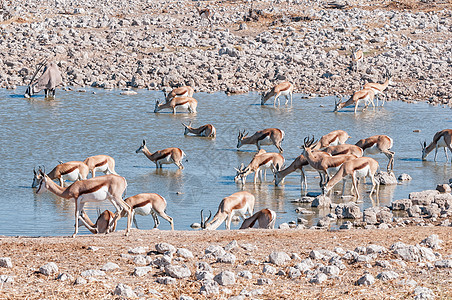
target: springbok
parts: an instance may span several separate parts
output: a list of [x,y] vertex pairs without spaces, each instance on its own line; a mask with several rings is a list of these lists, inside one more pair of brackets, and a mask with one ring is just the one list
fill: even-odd
[[322,136],[318,142],[316,144],[313,149],[314,150],[324,149],[325,148],[329,146],[334,146],[336,145],[345,144],[346,142],[350,137],[347,132],[346,132],[342,130],[335,130],[323,136]]
[[364,55],[362,50],[358,50],[358,47],[353,47],[352,50],[351,58],[352,60],[351,65],[351,69],[356,72],[358,69],[358,63],[363,61]]
[[257,149],[260,150],[262,145],[275,145],[281,154],[284,150],[280,147],[285,135],[284,131],[276,128],[269,128],[258,131],[251,136],[248,137],[248,133],[246,133],[244,129],[243,133],[239,131],[238,138],[237,149],[246,144],[252,144],[256,145]]
[[[386,78],[384,83],[380,84],[381,83],[367,83],[362,87],[365,89],[372,89],[377,97],[377,104],[378,106],[378,101],[380,97],[380,95],[384,96],[384,90],[392,83],[391,78],[392,80],[392,76],[390,72],[388,71],[386,71],[385,78]],[[385,100],[382,99],[382,106],[384,105],[385,101]]]
[[195,136],[214,138],[216,137],[216,131],[215,127],[211,124],[207,124],[200,127],[196,128],[191,127],[192,123],[190,120],[190,123],[187,125],[183,123],[182,124],[185,128],[184,135],[188,135],[190,133],[197,135]]
[[[171,226],[171,230],[174,230],[173,218],[167,215],[165,211],[167,206],[166,200],[161,196],[155,193],[142,193],[127,198],[123,201],[132,209],[132,219],[137,229],[138,228],[137,223],[135,218],[135,214],[146,216],[150,214],[152,215],[154,222],[154,228],[157,228],[159,226],[160,222],[157,216],[158,215],[169,222]],[[126,213],[124,210],[121,216],[124,217]]]
[[307,160],[304,156],[305,155],[301,154],[287,167],[284,169],[278,171],[276,168],[273,169],[275,184],[277,186],[282,182],[283,182],[285,177],[290,174],[298,170],[300,170],[301,174],[301,188],[305,190],[307,190],[307,183],[306,176],[304,172],[303,167],[309,165],[308,161]]
[[203,20],[203,18],[207,19],[210,25],[211,27],[212,25],[211,19],[212,14],[211,10],[208,8],[200,9],[197,7],[196,6],[197,12],[198,10],[199,15]]
[[115,171],[115,160],[111,157],[107,155],[95,155],[97,156],[92,156],[85,159],[84,162],[88,167],[92,175],[92,177],[95,177],[95,173],[98,172],[102,172],[105,174],[117,174]]
[[[95,223],[93,223],[89,217],[85,212],[86,211],[81,211],[81,214],[79,220],[88,230],[94,234],[99,234],[104,233],[106,234],[115,231],[118,219],[114,219],[115,214],[108,210],[106,210],[99,215]],[[112,229],[109,225],[113,223]]]
[[[58,179],[61,187],[64,187],[64,180],[74,181],[87,179],[89,173],[89,169],[87,165],[83,162],[77,161],[72,161],[68,162],[59,164],[46,175],[52,180]],[[32,184],[32,188],[37,187],[41,178],[40,172],[34,168],[33,171],[34,175]]]
[[181,149],[174,147],[168,148],[151,153],[146,146],[146,142],[147,141],[143,140],[142,145],[136,150],[136,154],[142,152],[148,159],[155,163],[156,168],[162,168],[162,164],[170,164],[174,163],[179,169],[183,169],[182,160],[186,155]]
[[[29,98],[44,89],[45,93],[45,97],[55,97],[55,92],[56,88],[63,83],[60,70],[57,65],[53,61],[47,64],[47,60],[43,60],[38,66],[37,69],[31,79],[26,91],[24,95],[25,98]],[[43,73],[36,81],[35,79],[39,72],[45,65]]]
[[449,159],[448,160],[447,147],[452,153],[452,129],[445,129],[443,130],[438,132],[434,135],[433,140],[427,147],[426,141],[424,141],[423,145],[421,142],[422,148],[422,160],[426,160],[427,155],[434,149],[435,149],[435,155],[434,160],[436,163],[438,147],[439,148],[443,148],[446,158],[447,162]]
[[176,114],[176,107],[181,107],[186,109],[191,113],[196,113],[197,104],[197,100],[191,97],[183,96],[185,97],[175,97],[173,98],[168,102],[160,104],[158,100],[156,101],[155,106],[154,113],[156,113],[163,109],[168,109],[166,108],[172,109],[173,114]]
[[394,162],[394,158],[395,152],[390,150],[393,146],[393,139],[386,135],[376,135],[368,138],[359,140],[355,145],[363,149],[365,155],[372,155],[382,153],[386,155],[389,160],[387,167],[387,173],[393,171]]
[[287,105],[290,95],[290,101],[292,106],[293,90],[295,89],[291,83],[286,81],[278,84],[272,88],[269,92],[261,94],[261,105],[264,105],[266,101],[267,101],[272,97],[274,96],[274,104],[272,105],[276,106],[276,101],[278,101],[278,106],[280,105],[280,101],[279,99],[280,95],[285,96],[286,100],[285,105]]
[[370,197],[377,186],[377,196],[378,192],[379,181],[375,180],[374,176],[378,169],[379,165],[377,161],[372,158],[368,157],[361,157],[355,159],[344,162],[337,173],[330,179],[328,183],[322,185],[322,190],[325,195],[341,180],[343,180],[343,194],[345,189],[345,179],[350,176],[352,180],[353,189],[355,190],[357,198],[360,199],[359,191],[358,190],[356,177],[370,177],[372,184],[372,188],[370,193]]
[[342,144],[334,146],[329,146],[323,149],[322,151],[330,154],[333,156],[344,154],[352,154],[356,156],[357,157],[362,157],[363,155],[363,149],[355,145],[347,144]]
[[218,210],[213,218],[209,223],[210,217],[204,220],[202,228],[208,230],[215,230],[226,220],[225,226],[227,230],[229,230],[232,219],[236,215],[245,219],[246,214],[252,215],[254,210],[255,198],[251,193],[245,191],[241,191],[233,194],[227,197],[223,198],[219,205]]
[[244,220],[240,228],[238,229],[244,229],[251,228],[255,227],[256,221],[258,224],[258,228],[267,229],[274,229],[276,218],[276,214],[273,210],[267,209],[262,209],[254,214],[250,217]]
[[118,175],[110,174],[75,182],[68,187],[61,187],[54,182],[40,169],[39,170],[41,177],[36,193],[39,194],[47,190],[62,198],[67,199],[74,200],[75,204],[75,230],[72,236],[73,237],[77,236],[79,221],[81,218],[80,214],[83,210],[84,206],[87,202],[101,202],[108,200],[113,204],[116,209],[116,212],[114,218],[110,223],[109,228],[112,228],[116,221],[121,215],[124,209],[128,215],[127,227],[125,233],[126,237],[129,234],[132,217],[132,209],[123,201],[122,196],[127,186],[126,179]]
[[307,136],[304,140],[304,145],[302,146],[303,154],[306,158],[311,167],[312,167],[318,171],[320,176],[320,186],[324,185],[324,184],[330,180],[330,176],[328,171],[337,171],[342,164],[346,161],[358,158],[352,154],[345,154],[333,156],[331,154],[319,151],[313,151],[313,147],[315,146],[314,137],[310,141]]
[[173,98],[178,97],[193,97],[194,91],[194,90],[192,87],[188,86],[181,86],[183,87],[174,88],[171,92],[167,94],[165,90],[161,90],[164,94],[166,101],[166,102],[170,102]]
[[243,185],[245,184],[247,176],[252,173],[255,172],[254,181],[256,185],[258,177],[262,183],[262,171],[264,174],[264,180],[266,180],[266,170],[271,168],[275,171],[280,171],[285,162],[284,158],[281,154],[277,153],[267,153],[265,150],[261,149],[253,158],[246,168],[243,164],[239,168],[235,168],[237,173],[234,179],[237,183],[240,179]]
[[364,110],[366,109],[369,103],[370,103],[375,107],[374,101],[375,94],[373,89],[362,89],[362,90],[355,92],[346,102],[342,102],[342,98],[339,97],[339,101],[335,101],[335,107],[334,112],[336,112],[342,109],[342,108],[354,105],[354,113],[356,114],[358,108],[359,102],[364,101],[366,106],[362,109]]

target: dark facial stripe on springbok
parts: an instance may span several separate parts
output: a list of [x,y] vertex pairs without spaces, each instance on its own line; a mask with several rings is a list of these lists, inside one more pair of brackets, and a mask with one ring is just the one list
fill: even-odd
[[77,169],[78,167],[79,166],[75,166],[73,167],[62,172],[61,171],[61,175],[65,175],[70,173]]
[[101,162],[96,164],[94,167],[99,167],[104,165],[107,164],[107,160],[105,160]]
[[103,184],[99,184],[99,185],[93,187],[87,190],[80,193],[80,195],[85,194],[93,193],[97,191],[103,187],[104,186]]

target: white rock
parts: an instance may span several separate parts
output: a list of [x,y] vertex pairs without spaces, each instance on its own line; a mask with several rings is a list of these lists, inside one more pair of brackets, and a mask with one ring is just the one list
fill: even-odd
[[356,283],[356,285],[364,285],[369,286],[375,283],[375,278],[370,274],[366,274],[360,278]]
[[312,279],[311,278],[309,282],[312,283],[316,284],[320,284],[327,280],[328,278],[326,274],[322,273],[320,273],[316,274]]
[[119,269],[119,266],[115,263],[109,262],[105,264],[104,264],[101,269],[101,270],[106,272],[111,271],[117,269]]
[[206,280],[208,281],[204,281],[203,284],[200,289],[200,293],[204,295],[218,295],[219,293],[219,287],[218,283],[213,280]]
[[257,285],[269,285],[273,284],[273,281],[271,279],[267,278],[261,278],[257,279]]
[[81,274],[81,276],[86,278],[88,277],[105,276],[106,274],[105,272],[100,270],[91,269],[89,270],[83,271]]
[[164,254],[168,251],[173,254],[176,253],[176,249],[173,245],[166,243],[159,243],[155,245],[155,248],[158,253]]
[[235,275],[233,272],[227,271],[223,271],[215,276],[214,279],[217,283],[223,286],[227,285],[231,285],[235,284]]
[[55,274],[59,271],[58,267],[55,263],[51,262],[39,268],[39,273],[43,274],[47,276],[49,276],[53,274]]
[[11,258],[7,257],[3,257],[1,258],[0,259],[0,267],[7,268],[11,268],[13,267],[12,263]]
[[130,249],[129,248],[128,253],[133,254],[144,254],[148,252],[148,248],[146,247],[137,247],[135,248]]
[[270,262],[279,266],[285,265],[285,264],[291,260],[291,259],[287,253],[283,252],[272,252],[269,256],[269,260]]
[[214,279],[214,275],[210,272],[206,271],[197,271],[195,274],[196,279],[201,281],[204,280],[212,280]]
[[152,267],[148,266],[144,266],[142,267],[136,267],[134,270],[133,275],[139,277],[141,277],[145,275],[151,271],[152,271]]
[[115,287],[114,294],[115,295],[127,298],[133,298],[137,297],[135,293],[130,286],[120,283]]
[[377,275],[377,279],[379,279],[383,281],[394,280],[392,279],[396,279],[400,276],[395,272],[393,271],[386,271],[382,272]]
[[178,281],[174,278],[166,276],[167,277],[158,277],[156,280],[156,282],[161,284],[168,285],[176,284],[177,282]]
[[166,267],[165,265],[165,270],[166,274],[174,278],[180,279],[183,278],[189,277],[191,274],[191,272],[189,268],[184,265],[167,265]]
[[178,248],[176,254],[187,259],[194,258],[194,257],[193,253],[189,250],[184,248]]
[[276,273],[276,268],[275,268],[272,266],[267,264],[265,265],[264,266],[262,272],[265,274],[272,274],[272,275]]
[[237,274],[237,276],[242,277],[246,279],[252,279],[252,274],[251,272],[247,270],[242,270],[244,271],[239,271]]
[[414,289],[414,293],[415,295],[414,299],[419,300],[430,299],[434,299],[434,294],[432,290],[428,288],[419,286]]
[[218,256],[216,262],[221,263],[223,263],[234,264],[236,260],[236,256],[230,253],[227,253],[221,256]]

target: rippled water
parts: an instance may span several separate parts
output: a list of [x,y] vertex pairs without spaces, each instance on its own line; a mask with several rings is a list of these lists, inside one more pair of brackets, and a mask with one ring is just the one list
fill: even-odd
[[[116,171],[128,180],[127,196],[145,192],[156,192],[165,197],[168,203],[167,213],[175,219],[175,229],[188,230],[190,223],[199,222],[199,210],[206,209],[215,212],[222,198],[240,190],[241,186],[234,183],[235,167],[242,163],[248,164],[256,150],[254,146],[243,146],[239,152],[236,147],[238,129],[246,129],[251,133],[264,128],[275,127],[283,129],[286,135],[283,145],[287,166],[300,153],[299,146],[307,135],[320,136],[336,129],[346,130],[351,136],[350,143],[375,134],[386,134],[394,138],[395,174],[407,173],[414,177],[412,181],[401,185],[381,188],[379,205],[387,205],[393,200],[407,197],[409,192],[432,188],[452,177],[452,166],[446,163],[442,150],[438,155],[438,163],[433,162],[433,153],[425,163],[420,160],[421,151],[419,141],[426,139],[430,142],[434,133],[445,128],[452,128],[451,109],[424,104],[409,104],[395,101],[387,103],[384,107],[354,115],[351,110],[333,114],[333,98],[301,99],[301,95],[295,95],[293,107],[274,108],[270,106],[260,107],[258,93],[230,96],[221,93],[207,94],[198,92],[195,96],[199,103],[197,115],[161,113],[153,114],[154,101],[163,96],[160,92],[141,90],[134,96],[122,96],[118,90],[87,89],[87,93],[57,91],[57,100],[46,100],[40,95],[29,100],[22,98],[24,87],[14,91],[0,90],[1,159],[0,204],[1,217],[0,235],[16,235],[39,236],[72,234],[74,222],[74,205],[70,201],[59,198],[48,192],[37,196],[31,187],[33,166],[44,164],[49,172],[59,161],[83,160],[90,155],[109,154],[116,159]],[[270,181],[254,186],[250,176],[244,189],[256,195],[256,210],[267,207],[277,211],[277,224],[297,219],[292,200],[300,198],[300,177],[297,172],[287,177],[284,185],[277,187]],[[187,153],[188,161],[184,162],[185,170],[179,171],[175,165],[165,165],[162,170],[156,170],[154,164],[142,154],[134,153],[144,138],[152,151],[170,147],[179,147]],[[217,138],[213,140],[183,135],[184,130],[181,123],[192,120],[194,126],[211,123],[217,127]],[[309,192],[320,192],[317,172],[307,171]],[[153,228],[152,217],[137,216],[138,225],[143,229]],[[311,225],[327,211],[318,211],[308,218]],[[378,155],[377,159],[384,169],[387,163],[386,156]],[[95,219],[96,205],[88,205],[89,213]],[[366,194],[362,208],[370,207],[372,203]],[[166,220],[161,220],[160,229],[170,229]],[[123,218],[118,225],[119,229],[125,229],[125,222]],[[99,208],[113,210],[108,202]],[[277,151],[274,146],[263,146],[268,151]],[[90,234],[85,228],[80,234]],[[413,133],[416,128],[421,133]],[[361,186],[369,190],[369,185]]]

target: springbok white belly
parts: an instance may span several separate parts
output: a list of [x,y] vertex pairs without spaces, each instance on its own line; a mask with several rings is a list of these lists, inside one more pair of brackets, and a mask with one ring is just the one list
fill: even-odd
[[150,214],[152,210],[152,206],[149,202],[149,204],[144,205],[146,206],[136,207],[134,210],[135,214],[142,215],[142,216],[146,216]]
[[79,195],[79,199],[81,203],[86,202],[100,202],[105,201],[108,197],[109,195],[107,186],[103,186],[105,187],[102,187],[98,190],[94,192],[83,194],[80,197]]
[[286,96],[290,95],[290,89],[286,89],[288,90],[282,91],[280,93],[281,96]]
[[375,145],[377,144],[372,145],[374,146],[368,148],[364,150],[364,154],[374,155],[377,154],[381,153],[380,149]]
[[156,163],[161,164],[170,164],[174,163],[174,161],[171,156],[172,155],[169,155],[161,159],[156,161]]
[[365,167],[359,170],[355,170],[355,172],[354,173],[356,178],[361,177],[366,177],[370,172],[370,167],[368,166]]
[[104,164],[106,165],[99,166],[94,168],[94,170],[96,173],[99,172],[103,172],[103,173],[107,172],[108,168],[108,164]]
[[447,145],[444,139],[444,137],[442,137],[438,140],[437,145],[438,148],[443,148],[447,147]]
[[176,109],[182,108],[188,110],[188,109],[190,106],[189,102],[185,103],[186,104],[176,106]]
[[273,145],[273,143],[271,139],[270,140],[270,136],[265,137],[264,139],[260,140],[257,142],[259,146],[260,145]]
[[330,146],[334,146],[339,145],[339,138],[335,138],[329,145]]
[[248,209],[248,205],[245,205],[243,208],[237,209],[232,210],[231,214],[231,218],[235,216],[239,216],[240,217],[245,218],[245,214],[247,213]]
[[75,170],[71,172],[61,176],[63,180],[76,181],[79,179],[79,169],[75,169]]

